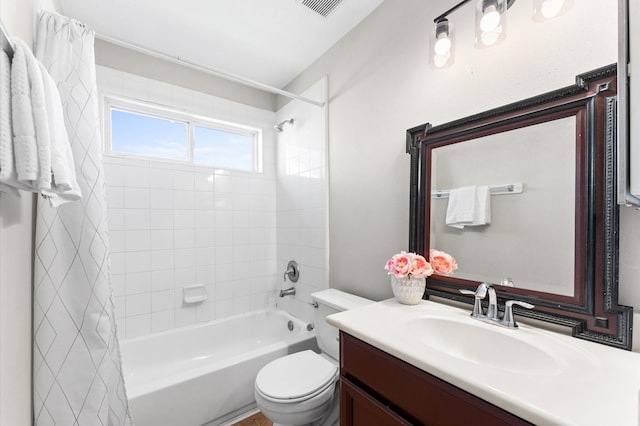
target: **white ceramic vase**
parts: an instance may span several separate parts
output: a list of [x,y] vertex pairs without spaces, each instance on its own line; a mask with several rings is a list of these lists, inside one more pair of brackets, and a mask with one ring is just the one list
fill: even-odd
[[426,285],[426,278],[418,278],[410,276],[403,278],[398,278],[391,274],[391,284],[393,293],[397,301],[402,304],[413,305],[420,303],[424,294]]

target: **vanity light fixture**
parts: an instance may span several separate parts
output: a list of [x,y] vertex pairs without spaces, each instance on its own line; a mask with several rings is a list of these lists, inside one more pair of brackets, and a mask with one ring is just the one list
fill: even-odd
[[[507,10],[512,6],[515,0],[475,0],[476,6],[475,47],[480,49],[494,46],[506,39]],[[444,68],[450,66],[454,61],[454,24],[448,20],[448,15],[472,0],[463,0],[434,19],[435,26],[430,36],[430,50],[429,63],[434,68]],[[573,6],[573,0],[533,0],[533,21],[547,21],[563,14]]]
[[454,61],[454,26],[446,18],[442,18],[435,24],[435,31],[432,32],[431,37],[431,43],[430,64],[435,68],[443,68],[451,65]]
[[562,15],[573,6],[573,0],[534,0],[533,20],[539,22],[543,22]]
[[506,39],[506,23],[507,19],[506,12],[509,5],[512,4],[515,0],[508,2],[505,0],[478,0],[476,4],[476,27],[475,46],[478,48],[490,47],[499,43]]

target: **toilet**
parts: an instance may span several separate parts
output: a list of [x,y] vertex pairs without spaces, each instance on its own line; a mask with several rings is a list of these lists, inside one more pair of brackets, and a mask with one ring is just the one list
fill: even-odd
[[255,382],[255,397],[258,408],[276,425],[310,425],[314,426],[339,424],[339,381],[339,353],[338,330],[325,321],[327,315],[374,303],[370,300],[334,289],[328,289],[310,294],[312,298],[317,304],[317,308],[313,310],[317,344],[322,353],[318,354],[310,350],[294,353],[277,359],[264,366],[257,374]]

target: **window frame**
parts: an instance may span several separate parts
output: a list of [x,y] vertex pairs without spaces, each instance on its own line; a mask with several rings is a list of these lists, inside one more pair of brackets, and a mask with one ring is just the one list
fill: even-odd
[[[109,95],[105,95],[103,101],[104,115],[104,153],[107,155],[169,162],[186,165],[250,173],[263,173],[263,132],[261,128],[224,121],[186,111],[182,111],[162,105],[128,98]],[[117,151],[113,151],[112,136],[112,113],[114,109],[127,113],[143,115],[168,121],[184,123],[186,127],[186,139],[185,144],[187,160],[159,157],[148,155]],[[244,135],[252,137],[252,169],[232,168],[221,166],[198,163],[194,156],[195,142],[195,126],[235,134]]]

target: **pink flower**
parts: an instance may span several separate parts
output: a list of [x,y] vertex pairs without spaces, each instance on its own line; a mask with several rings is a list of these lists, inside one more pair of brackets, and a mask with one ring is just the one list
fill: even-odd
[[433,249],[431,248],[429,258],[430,262],[436,274],[444,275],[448,275],[452,273],[457,268],[457,264],[454,258],[450,255],[444,252]]
[[409,274],[411,270],[412,260],[410,255],[403,251],[399,254],[394,255],[387,263],[385,268],[389,274],[392,274],[399,278],[405,277]]
[[434,271],[431,265],[423,256],[413,253],[406,253],[404,251],[391,257],[387,262],[385,268],[388,272],[388,274],[393,275],[398,278],[404,278],[410,275],[419,278],[429,277]]
[[431,264],[422,256],[415,254],[412,260],[412,266],[411,275],[420,278],[428,277],[434,273],[434,270]]

